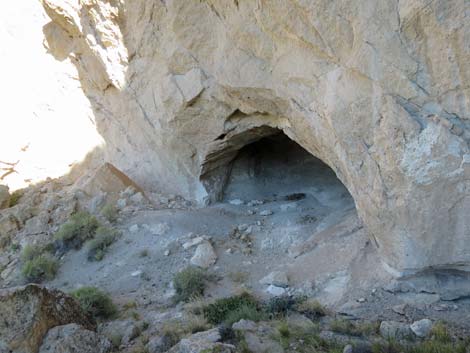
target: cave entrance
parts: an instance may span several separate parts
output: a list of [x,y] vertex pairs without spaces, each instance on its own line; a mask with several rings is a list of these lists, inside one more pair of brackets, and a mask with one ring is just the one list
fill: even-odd
[[313,207],[321,206],[326,209],[342,210],[354,208],[353,198],[331,168],[288,137],[282,130],[264,127],[260,127],[255,131],[251,130],[240,134],[220,145],[222,148],[212,154],[212,165],[216,166],[201,179],[205,185],[207,190],[212,191],[214,201],[229,202],[235,200],[240,200],[247,202],[253,200],[272,201],[288,201],[309,200],[309,205]]

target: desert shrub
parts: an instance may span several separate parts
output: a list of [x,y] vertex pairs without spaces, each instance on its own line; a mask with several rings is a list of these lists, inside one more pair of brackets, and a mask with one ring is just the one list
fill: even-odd
[[[33,257],[26,261],[24,263],[21,271],[23,276],[28,282],[39,283],[45,280],[50,280],[54,278],[57,272],[58,268],[58,262],[52,255],[48,254],[38,254],[34,253],[34,257]],[[32,252],[29,256],[33,256]]]
[[24,263],[25,262],[32,260],[37,257],[41,255],[43,251],[41,247],[39,245],[27,244],[22,250],[21,255],[21,259]]
[[72,248],[80,248],[84,242],[94,237],[100,225],[97,219],[93,216],[86,212],[79,212],[71,216],[68,222],[62,225],[54,237],[58,244],[58,247],[62,250],[66,250]]
[[440,342],[436,340],[432,339],[410,345],[404,346],[397,342],[392,340],[384,343],[375,343],[372,347],[372,352],[375,353],[443,353],[466,353],[467,349],[464,343],[462,342],[453,343],[449,342]]
[[337,319],[332,321],[330,325],[330,329],[335,332],[347,335],[356,336],[367,336],[378,333],[380,325],[380,322],[370,322],[354,323],[348,320],[342,319]]
[[229,320],[233,322],[238,321],[241,319],[249,319],[255,321],[259,321],[262,317],[262,313],[258,301],[251,295],[247,293],[243,293],[243,294],[226,298],[219,299],[203,308],[204,315],[209,323],[215,325],[225,322]]
[[107,220],[111,223],[113,223],[117,221],[119,213],[118,209],[112,204],[107,203],[102,209],[101,208],[100,214]]
[[101,226],[96,230],[96,234],[94,238],[90,240],[86,243],[87,249],[87,257],[89,261],[101,261],[110,245],[115,241],[119,233],[115,230],[107,227]]
[[195,297],[202,296],[206,287],[206,283],[207,275],[205,271],[195,267],[187,267],[187,268],[179,272],[174,276],[173,280],[174,288],[176,292],[175,301],[188,301]]
[[203,316],[195,315],[191,315],[187,317],[186,318],[186,331],[187,331],[192,334],[199,332],[205,331],[211,328],[211,327],[207,321]]
[[109,295],[94,287],[83,287],[69,293],[78,301],[83,310],[89,313],[96,318],[100,318],[104,319],[109,318],[115,314],[117,310]]
[[435,324],[434,325],[431,331],[431,335],[432,339],[443,343],[447,343],[451,342],[452,339],[449,331],[446,325],[443,322],[439,322]]
[[298,298],[286,295],[282,296],[276,297],[271,298],[265,303],[264,308],[266,312],[273,316],[284,316],[290,311],[294,310],[297,304],[305,300],[304,298]]
[[10,195],[9,206],[9,207],[13,207],[18,204],[20,200],[24,194],[24,190],[20,189],[15,191]]
[[162,351],[166,351],[178,343],[183,336],[184,336],[185,332],[180,322],[174,321],[168,321],[163,325],[162,330],[162,334],[163,344]]
[[315,320],[321,317],[326,316],[328,312],[326,308],[316,300],[311,299],[307,299],[296,304],[295,309],[299,312],[303,314],[312,320]]

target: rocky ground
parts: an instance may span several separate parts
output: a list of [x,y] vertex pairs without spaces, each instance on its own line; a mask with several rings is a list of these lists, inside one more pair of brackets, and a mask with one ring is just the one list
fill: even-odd
[[[234,165],[224,199],[210,206],[199,207],[177,196],[143,192],[128,178],[109,164],[72,181],[66,177],[48,181],[15,194],[1,214],[1,287],[12,288],[28,282],[24,275],[25,249],[32,244],[46,247],[55,244],[52,253],[58,260],[58,271],[50,278],[41,278],[43,286],[69,293],[83,287],[95,287],[109,294],[118,309],[110,319],[99,319],[97,333],[87,331],[74,320],[52,324],[42,343],[40,352],[58,352],[65,347],[79,347],[78,352],[106,352],[112,350],[126,352],[185,352],[238,351],[242,352],[335,351],[371,351],[373,343],[386,345],[386,338],[412,338],[412,342],[431,336],[430,329],[443,321],[454,339],[468,337],[470,305],[464,281],[447,274],[444,287],[442,274],[396,281],[384,269],[374,247],[356,213],[352,198],[330,170],[317,160],[298,155],[284,162],[285,171],[293,179],[285,179],[268,159],[250,166],[251,159],[240,158]],[[101,223],[119,234],[107,248],[101,261],[90,261],[87,245],[59,252],[55,234],[70,220],[70,216],[80,210],[94,214]],[[209,323],[193,309],[223,298],[237,296],[247,290],[261,303],[271,303],[267,315],[238,323],[234,327],[235,336],[226,337],[219,325]],[[174,276],[189,266],[203,268],[206,274],[204,295],[187,304],[175,302]],[[294,302],[300,298],[319,301],[312,310],[300,310]],[[272,309],[272,300],[281,300],[282,313]],[[2,346],[9,347],[8,337],[2,333]],[[301,164],[315,168],[300,168]]]

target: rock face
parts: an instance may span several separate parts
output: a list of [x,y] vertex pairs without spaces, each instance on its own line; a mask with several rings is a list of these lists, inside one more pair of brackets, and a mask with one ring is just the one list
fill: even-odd
[[107,339],[99,336],[96,332],[84,329],[84,328],[76,324],[68,324],[68,325],[53,327],[47,334],[39,351],[39,353],[66,353],[70,352],[81,353],[106,353],[111,351],[112,345]]
[[332,168],[354,198],[358,212],[391,272],[400,275],[434,267],[466,270],[470,262],[470,181],[470,91],[468,84],[470,73],[470,22],[465,17],[470,10],[468,1],[425,0],[279,1],[174,0],[170,1],[41,0],[52,21],[44,30],[50,51],[58,57],[71,56],[78,69],[83,88],[93,106],[99,132],[105,137],[109,159],[145,189],[158,187],[201,201],[217,198],[223,189],[231,162],[241,147],[280,130]]
[[2,318],[0,321],[0,347],[2,343],[10,350],[15,352],[30,353],[34,353],[38,352],[44,337],[49,330],[54,327],[71,323],[75,323],[80,325],[89,330],[95,330],[95,325],[92,319],[83,313],[79,305],[74,299],[63,293],[57,290],[48,290],[39,286],[33,285],[28,285],[23,287],[18,287],[2,290],[0,292],[0,313],[2,313]]

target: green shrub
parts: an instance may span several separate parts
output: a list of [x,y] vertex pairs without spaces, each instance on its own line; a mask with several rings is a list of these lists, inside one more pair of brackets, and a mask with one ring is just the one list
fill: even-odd
[[44,280],[50,280],[54,278],[57,272],[58,268],[58,262],[55,258],[48,254],[41,254],[35,256],[29,260],[24,263],[21,271],[24,278],[29,282],[38,283]]
[[13,192],[10,197],[9,203],[9,207],[13,207],[18,204],[21,198],[24,194],[24,190],[20,189]]
[[305,300],[304,298],[297,298],[287,295],[275,297],[269,299],[265,304],[265,311],[273,316],[284,316],[290,311],[292,311],[297,304]]
[[101,226],[96,230],[96,234],[94,238],[88,241],[86,244],[88,252],[87,253],[87,257],[89,261],[101,261],[110,245],[117,239],[118,233],[116,230],[106,227]]
[[[204,315],[209,323],[215,325],[225,322],[229,320],[235,322],[232,320],[248,319],[256,321],[260,320],[262,316],[259,303],[254,297],[247,293],[243,293],[243,294],[226,298],[219,299],[203,308]],[[257,311],[258,315],[255,315]]]
[[109,295],[105,293],[94,287],[83,287],[70,293],[73,297],[77,299],[82,309],[86,311],[96,318],[102,318],[104,319],[109,318],[115,314],[117,310]]
[[41,255],[43,251],[41,247],[37,245],[27,244],[23,249],[21,253],[21,259],[24,263],[25,262],[32,260],[37,257]]
[[296,310],[301,313],[303,314],[312,320],[315,320],[321,317],[326,316],[328,312],[327,309],[323,306],[316,300],[311,299],[307,299],[296,304]]
[[435,323],[431,331],[431,335],[432,339],[438,341],[442,343],[447,343],[451,342],[452,338],[446,325],[442,322]]
[[94,237],[100,225],[97,219],[93,216],[86,212],[79,212],[73,215],[72,215],[69,221],[61,226],[59,230],[54,236],[59,246],[63,251],[71,248],[80,248],[84,242]]
[[176,293],[175,299],[177,302],[182,301],[188,301],[195,297],[202,296],[204,292],[206,285],[207,274],[202,270],[198,268],[194,267],[187,267],[187,268],[177,273],[174,277],[173,282]]
[[117,221],[119,213],[118,209],[112,204],[107,204],[101,209],[100,213],[103,217],[111,223],[113,223]]

